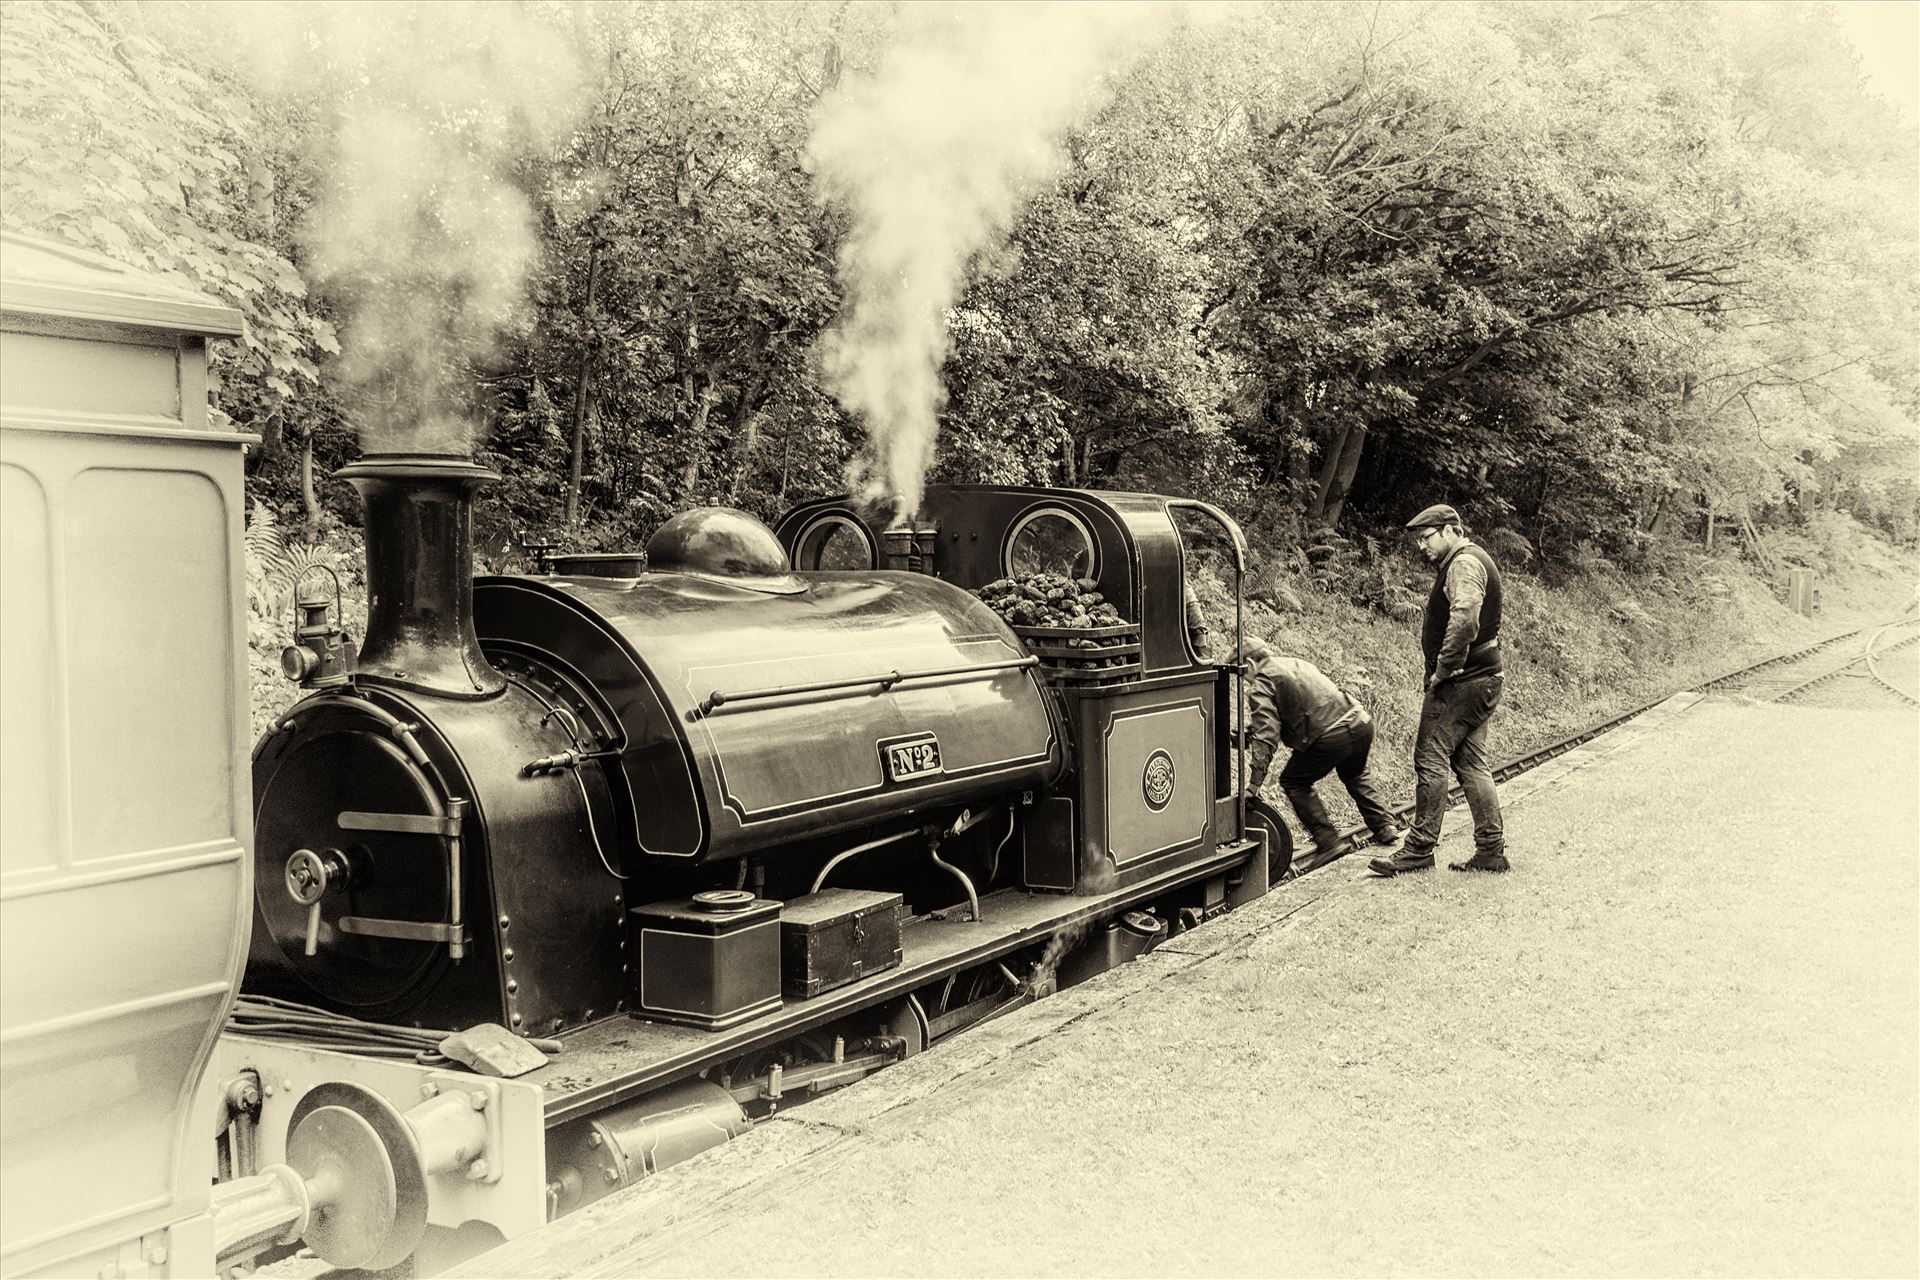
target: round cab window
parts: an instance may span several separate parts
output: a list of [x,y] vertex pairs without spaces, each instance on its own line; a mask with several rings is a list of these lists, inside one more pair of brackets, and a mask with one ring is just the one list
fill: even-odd
[[1009,533],[1004,568],[1009,577],[1040,573],[1056,573],[1071,579],[1094,577],[1097,571],[1094,540],[1090,530],[1078,516],[1059,508],[1049,508],[1030,513],[1019,520]]
[[793,568],[804,571],[865,571],[875,568],[874,550],[866,532],[855,520],[841,515],[825,516],[806,526],[794,545]]

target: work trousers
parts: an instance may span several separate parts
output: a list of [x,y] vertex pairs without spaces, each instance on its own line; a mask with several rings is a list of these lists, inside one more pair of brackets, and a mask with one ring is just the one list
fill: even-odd
[[1404,845],[1405,852],[1427,853],[1438,843],[1451,789],[1450,773],[1459,780],[1473,817],[1476,849],[1482,853],[1504,853],[1503,819],[1488,757],[1488,725],[1503,693],[1504,677],[1498,673],[1444,682],[1427,691],[1416,736],[1414,761],[1417,783],[1415,818]]
[[1378,836],[1389,839],[1397,832],[1394,818],[1382,800],[1367,766],[1375,728],[1364,710],[1351,723],[1328,730],[1317,739],[1293,752],[1277,779],[1297,818],[1313,839],[1317,856],[1331,854],[1341,839],[1315,791],[1315,784],[1330,772],[1337,773],[1370,829]]

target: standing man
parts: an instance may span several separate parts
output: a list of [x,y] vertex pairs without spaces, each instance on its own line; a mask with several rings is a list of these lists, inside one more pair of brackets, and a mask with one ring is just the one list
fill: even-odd
[[1503,820],[1487,751],[1489,722],[1502,697],[1504,677],[1499,638],[1502,596],[1500,575],[1490,556],[1466,537],[1458,512],[1448,505],[1433,505],[1420,512],[1406,525],[1437,572],[1425,614],[1421,640],[1425,661],[1425,691],[1414,751],[1417,786],[1415,820],[1400,851],[1370,861],[1370,870],[1382,877],[1431,868],[1449,798],[1449,769],[1463,787],[1474,822],[1475,854],[1464,862],[1449,864],[1454,871],[1507,871]]
[[1247,742],[1253,792],[1263,785],[1278,744],[1283,743],[1293,750],[1278,779],[1295,814],[1314,842],[1315,854],[1294,864],[1302,872],[1323,865],[1340,854],[1340,839],[1315,791],[1315,784],[1330,772],[1337,772],[1379,845],[1393,845],[1400,837],[1392,815],[1380,798],[1367,766],[1374,733],[1370,715],[1314,665],[1302,659],[1274,654],[1265,643],[1247,636],[1234,656],[1246,665],[1249,712]]

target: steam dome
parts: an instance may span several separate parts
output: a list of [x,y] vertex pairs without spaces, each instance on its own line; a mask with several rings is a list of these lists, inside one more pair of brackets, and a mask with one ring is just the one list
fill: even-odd
[[789,572],[785,551],[770,528],[750,514],[726,506],[688,510],[672,517],[654,534],[647,547],[647,565],[650,572],[690,574],[756,590],[787,594],[802,591],[805,585]]

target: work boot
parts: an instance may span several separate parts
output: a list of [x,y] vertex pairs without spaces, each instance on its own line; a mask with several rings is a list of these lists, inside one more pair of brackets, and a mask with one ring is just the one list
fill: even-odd
[[1434,866],[1434,857],[1431,850],[1414,851],[1403,848],[1394,854],[1372,858],[1368,864],[1371,872],[1378,877],[1391,877],[1399,874],[1430,869]]
[[1449,864],[1451,870],[1463,871],[1507,872],[1510,868],[1510,862],[1503,852],[1477,852],[1465,862],[1454,862]]
[[1376,832],[1372,834],[1371,840],[1374,845],[1390,848],[1400,843],[1404,834],[1396,828],[1389,828],[1384,831]]

